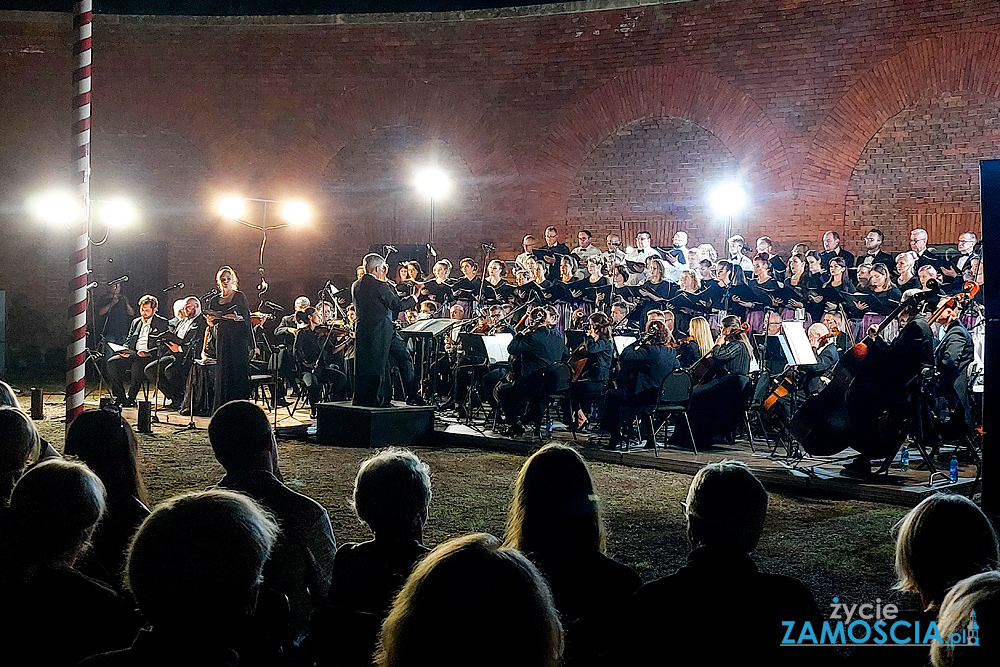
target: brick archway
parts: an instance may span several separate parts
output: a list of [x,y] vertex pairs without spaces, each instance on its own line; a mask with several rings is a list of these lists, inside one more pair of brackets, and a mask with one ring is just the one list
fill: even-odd
[[696,68],[674,65],[659,65],[633,69],[609,81],[567,109],[560,119],[546,129],[546,143],[539,149],[539,158],[533,169],[536,195],[533,204],[539,220],[564,219],[567,200],[578,168],[604,138],[623,127],[641,119],[655,117],[675,117],[689,120],[712,133],[731,151],[754,190],[770,198],[780,197],[791,192],[792,184],[788,157],[781,136],[759,105],[748,95],[715,75]]
[[870,140],[888,120],[922,99],[945,92],[969,92],[988,97],[1000,98],[1000,35],[989,32],[963,32],[922,40],[880,63],[857,81],[840,99],[817,131],[799,179],[800,198],[813,205],[835,207],[843,214],[852,172]]

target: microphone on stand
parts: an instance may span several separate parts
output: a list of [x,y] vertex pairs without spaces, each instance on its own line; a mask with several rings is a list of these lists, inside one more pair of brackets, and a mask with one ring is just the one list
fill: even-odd
[[118,284],[129,281],[129,277],[127,274],[120,277],[110,281],[107,283],[109,286]]
[[182,282],[178,282],[171,286],[163,289],[162,292],[166,293],[167,292],[177,289],[182,289],[186,285]]
[[496,246],[492,243],[485,243],[481,245],[483,249],[487,253],[496,251]]
[[428,252],[431,256],[436,258],[438,255],[432,244],[428,243],[426,246]]
[[397,253],[398,251],[395,246],[389,245],[385,245],[384,244],[383,249],[389,253]]

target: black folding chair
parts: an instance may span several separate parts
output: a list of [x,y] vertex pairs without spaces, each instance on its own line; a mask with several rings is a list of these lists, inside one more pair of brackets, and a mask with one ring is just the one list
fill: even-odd
[[[688,414],[693,388],[693,381],[688,371],[681,368],[673,371],[664,378],[659,391],[656,403],[648,413],[650,419],[654,420],[654,429],[651,436],[654,456],[657,456],[656,447],[656,436],[662,428],[666,436],[666,429],[667,417],[681,414],[685,420],[695,454],[698,453]],[[655,425],[655,421],[658,416],[663,418],[658,427]]]

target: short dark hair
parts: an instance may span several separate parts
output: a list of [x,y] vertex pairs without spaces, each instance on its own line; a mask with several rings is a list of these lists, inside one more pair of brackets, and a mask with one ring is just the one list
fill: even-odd
[[876,228],[871,228],[873,229],[869,230],[868,234],[877,234],[880,242],[884,241],[884,234],[880,229]]
[[551,225],[546,227],[544,231],[547,233],[547,232],[552,231],[558,233],[558,229],[554,226]]
[[584,229],[580,232],[591,238],[593,237],[593,235],[591,231],[586,229]]
[[259,455],[270,450],[273,446],[273,432],[266,413],[256,404],[247,400],[234,400],[223,405],[213,414],[209,426],[209,440],[216,458],[227,470],[251,467],[257,463]]
[[146,294],[138,300],[138,304],[140,307],[147,303],[151,304],[151,308],[155,311],[158,307],[158,300],[155,296]]
[[828,230],[830,231],[825,232],[824,237],[826,233],[827,234],[830,234],[835,240],[839,241],[840,237],[839,233],[833,230]]

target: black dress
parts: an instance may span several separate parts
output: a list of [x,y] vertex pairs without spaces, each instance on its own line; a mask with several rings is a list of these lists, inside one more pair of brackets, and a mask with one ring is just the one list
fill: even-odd
[[228,320],[217,317],[213,329],[216,345],[216,354],[217,364],[215,376],[215,395],[214,410],[230,401],[240,399],[248,399],[253,391],[249,378],[249,363],[251,350],[254,346],[251,328],[251,315],[245,295],[239,291],[235,291],[230,301],[222,304],[218,295],[209,301],[207,310],[239,315],[243,321]]

